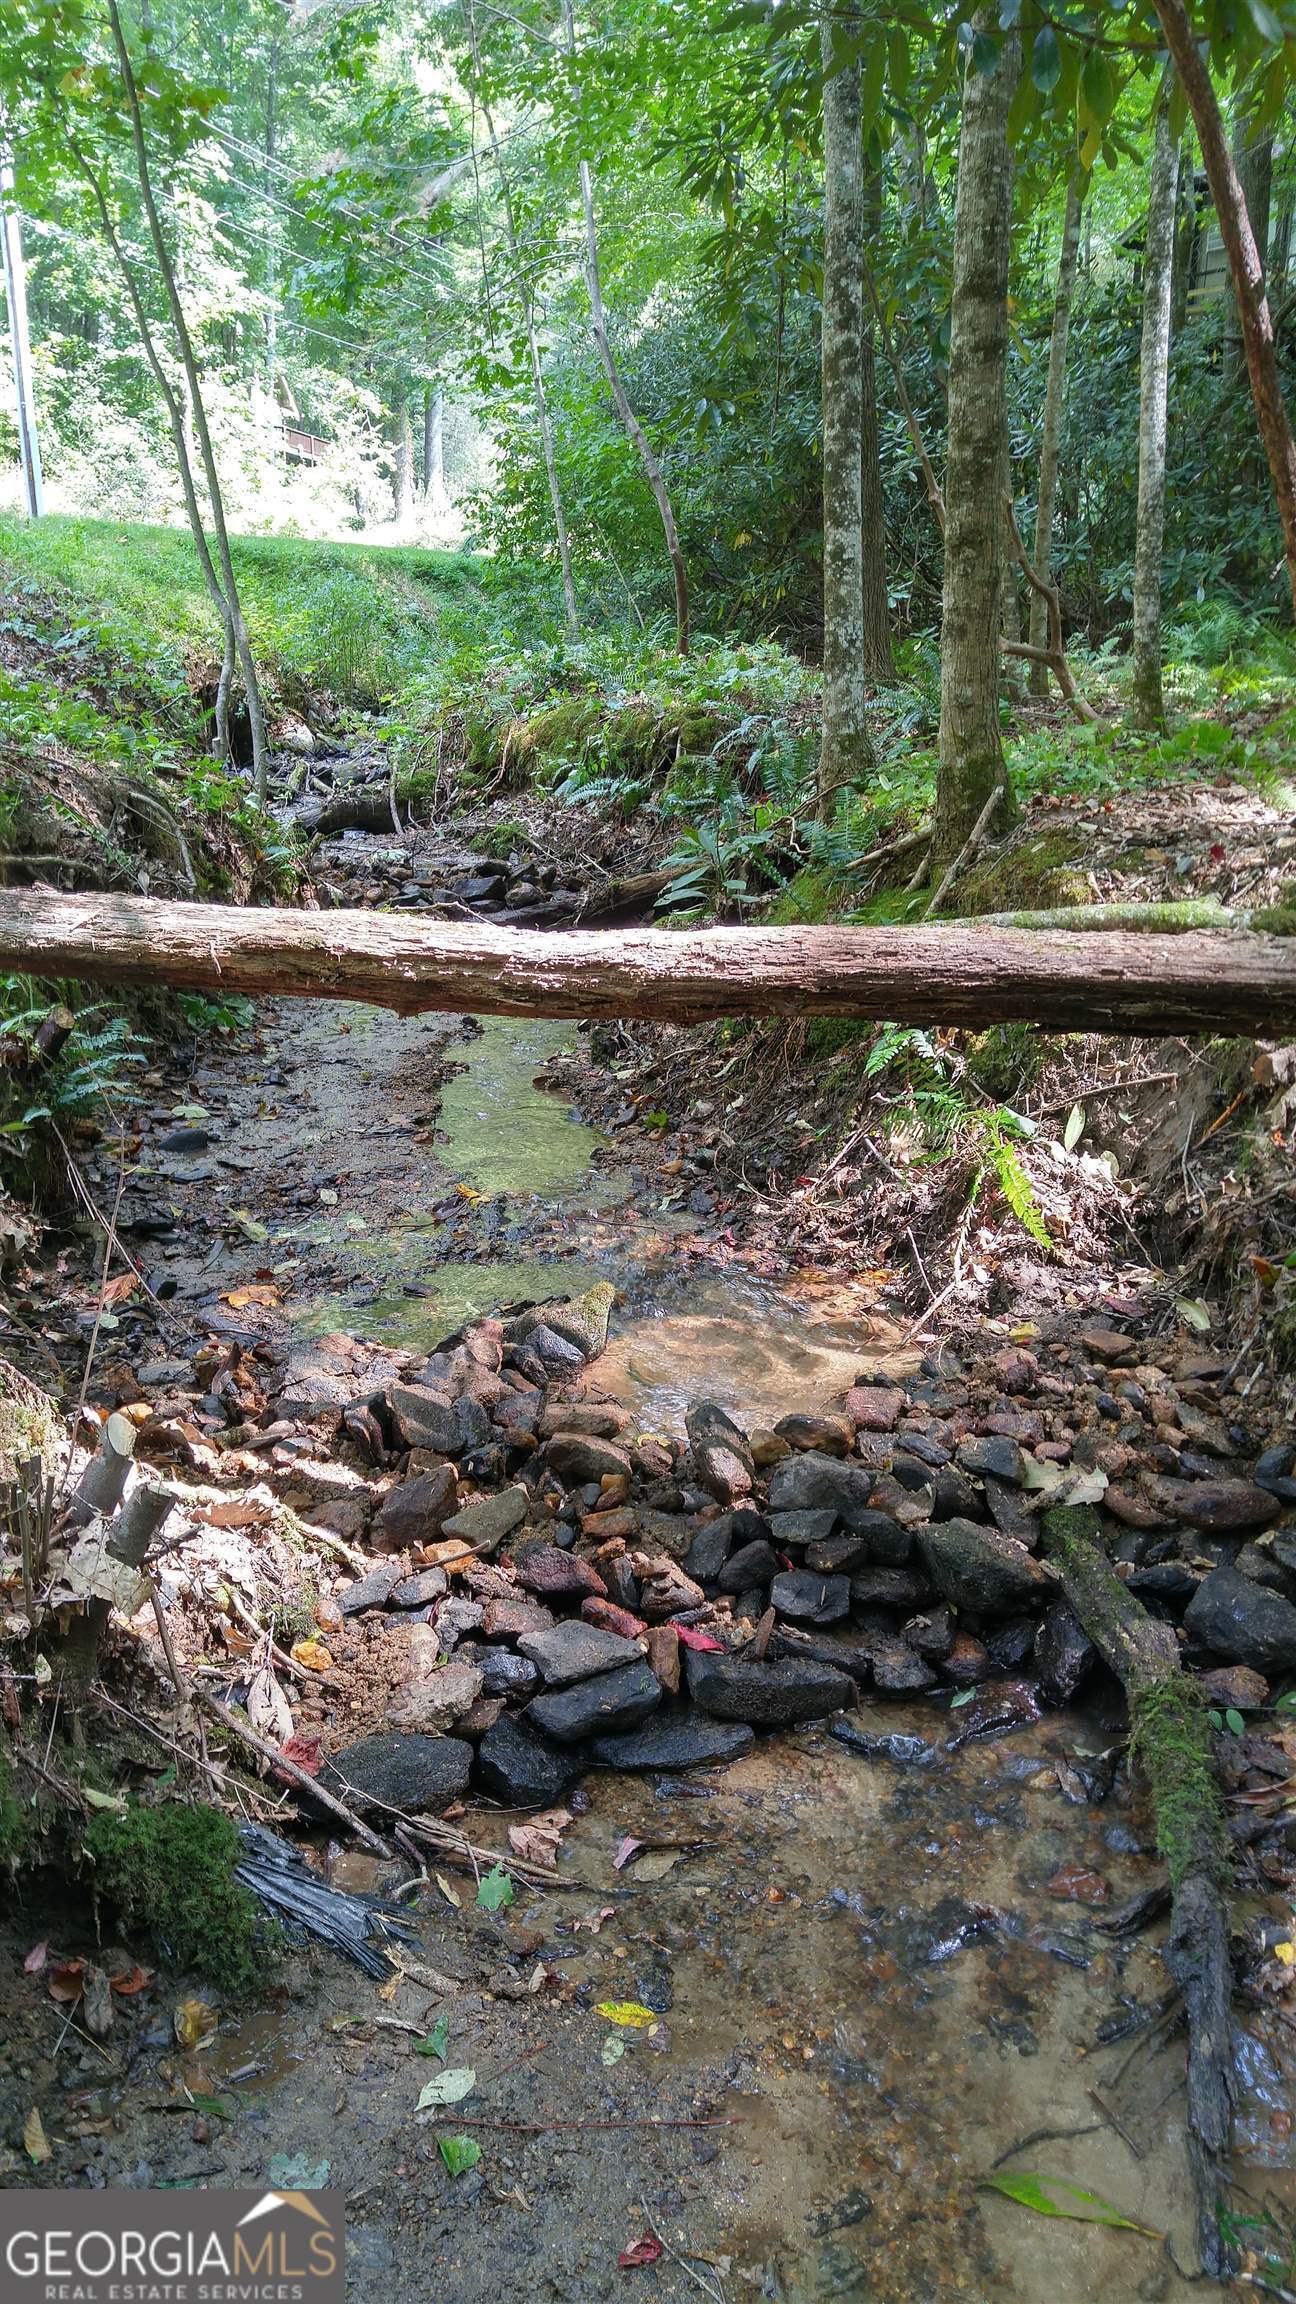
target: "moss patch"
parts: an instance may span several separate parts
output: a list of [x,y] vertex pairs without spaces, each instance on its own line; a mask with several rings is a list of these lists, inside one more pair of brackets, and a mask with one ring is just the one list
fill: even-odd
[[1045,908],[1091,901],[1092,893],[1085,865],[1085,841],[1078,829],[1058,827],[1011,841],[1007,848],[967,874],[958,889],[955,910],[964,917],[992,912]]
[[1196,1685],[1179,1672],[1170,1672],[1138,1694],[1133,1711],[1132,1752],[1147,1779],[1155,1817],[1158,1851],[1167,1863],[1172,1887],[1177,1889],[1189,1870],[1205,1868],[1217,1879],[1225,1875],[1227,1839],[1206,1701]]
[[126,1922],[144,1927],[163,1958],[176,1968],[196,1971],[230,1993],[249,1993],[263,1983],[276,1934],[234,1872],[240,1847],[234,1824],[217,1809],[175,1801],[152,1806],[131,1803],[125,1812],[103,1811],[91,1818],[82,1836],[82,1853],[92,1866],[98,1891],[120,1909]]

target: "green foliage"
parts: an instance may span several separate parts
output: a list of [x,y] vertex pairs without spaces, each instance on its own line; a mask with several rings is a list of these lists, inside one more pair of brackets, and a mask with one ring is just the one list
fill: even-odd
[[240,1848],[236,1828],[224,1814],[208,1806],[170,1801],[153,1806],[131,1802],[124,1813],[109,1809],[93,1814],[82,1835],[82,1855],[92,1868],[96,1891],[117,1907],[126,1923],[145,1928],[161,1956],[177,1969],[194,1971],[229,1993],[250,1993],[264,1984],[274,1936],[253,1899],[234,1874]]
[[1033,1124],[1006,1105],[987,1105],[980,1101],[967,1062],[941,1047],[929,1032],[909,1026],[885,1025],[878,1034],[863,1066],[865,1077],[882,1085],[895,1080],[913,1113],[931,1159],[947,1159],[959,1154],[972,1158],[966,1198],[974,1204],[986,1181],[993,1179],[1016,1222],[1043,1248],[1053,1246],[1017,1146],[1034,1134]]
[[1132,1750],[1148,1781],[1156,1821],[1158,1850],[1168,1867],[1172,1887],[1177,1889],[1189,1870],[1200,1868],[1223,1879],[1227,1863],[1227,1835],[1223,1806],[1212,1751],[1209,1708],[1199,1688],[1182,1673],[1172,1671],[1138,1694],[1133,1707]]
[[97,1003],[82,1008],[59,1055],[50,1061],[35,1059],[35,1035],[51,1009],[77,988],[45,986],[28,977],[0,974],[0,1045],[8,1044],[9,1060],[0,1067],[0,1169],[8,1165],[11,1175],[25,1176],[41,1137],[98,1115],[106,1108],[126,1106],[138,1096],[136,1078],[145,1061],[143,1045],[123,1014]]
[[182,992],[177,995],[177,1004],[186,1022],[198,1034],[204,1037],[213,1033],[231,1034],[250,1030],[255,1020],[255,1004],[243,995],[233,994],[217,996]]
[[0,1873],[16,1873],[26,1860],[31,1844],[34,1829],[31,1813],[16,1794],[12,1770],[4,1756],[0,1752]]

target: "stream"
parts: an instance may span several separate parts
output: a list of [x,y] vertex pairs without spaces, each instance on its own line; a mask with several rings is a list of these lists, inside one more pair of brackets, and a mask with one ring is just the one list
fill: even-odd
[[[234,2114],[189,2129],[137,2113],[91,2145],[87,2181],[261,2182],[276,2153],[325,2164],[348,2200],[353,2292],[411,2304],[436,2283],[456,2299],[601,2299],[651,2281],[654,2296],[716,2295],[907,2304],[949,2297],[1059,2304],[1223,2293],[1179,2278],[1194,2256],[1183,2132],[1182,2037],[1155,2021],[1167,1987],[1153,1939],[1105,1937],[1094,1920],[1158,1876],[1143,1812],[1103,1758],[1123,1734],[1114,1690],[1108,1704],[977,1734],[979,1713],[908,1701],[861,1705],[856,1749],[819,1730],[766,1739],[714,1780],[592,1776],[563,1845],[561,1894],[522,1897],[505,1925],[453,1913],[430,1881],[412,1906],[431,1965],[463,1980],[451,1997],[402,1988],[407,2032],[449,2009],[452,2062],[483,2073],[483,2162],[468,2178],[451,2179],[411,2112],[429,2068],[384,2018],[376,1988],[321,1958],[267,2012],[226,2018],[213,2050],[181,2074],[191,2088],[225,2089]],[[177,1237],[158,1252],[180,1308],[210,1306],[253,1277],[271,1277],[292,1335],[308,1340],[337,1329],[424,1351],[471,1316],[611,1278],[620,1296],[598,1378],[646,1428],[679,1431],[687,1403],[705,1393],[749,1426],[836,1404],[863,1368],[913,1369],[917,1354],[847,1279],[779,1287],[744,1265],[685,1187],[665,1205],[643,1170],[535,1079],[575,1027],[266,1003],[250,1035],[204,1048],[184,1079],[158,1085],[135,1187],[182,1214]],[[1258,2035],[1243,2029],[1238,2163],[1255,2198],[1291,2199],[1290,2090]],[[979,2185],[1002,2158],[1088,2188],[1152,2233],[1043,2218]],[[556,1980],[535,2002],[500,1996],[500,1946],[517,1943]],[[663,2255],[652,2272],[617,2271],[617,2253],[645,2233],[647,2211],[696,2272]],[[657,2031],[610,2034],[592,2004],[634,2000],[658,2014]],[[507,1853],[504,1818],[478,1810],[471,1828]],[[367,1862],[336,1856],[340,1881],[382,1884]],[[622,1873],[612,1859],[627,1834],[649,1850]]]

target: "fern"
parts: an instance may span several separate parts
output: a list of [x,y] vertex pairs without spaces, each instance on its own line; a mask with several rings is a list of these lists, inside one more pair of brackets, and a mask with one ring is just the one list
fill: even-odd
[[990,1164],[994,1171],[1001,1193],[1016,1220],[1037,1244],[1051,1249],[1054,1244],[1045,1225],[1028,1176],[1015,1147],[1004,1132],[1002,1113],[984,1115],[981,1123]]

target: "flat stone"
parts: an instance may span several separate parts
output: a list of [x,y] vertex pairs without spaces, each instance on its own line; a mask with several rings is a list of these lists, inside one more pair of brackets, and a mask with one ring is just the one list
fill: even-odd
[[810,1511],[791,1510],[772,1513],[768,1524],[771,1537],[778,1550],[798,1550],[829,1537],[837,1525],[838,1515],[832,1510]]
[[509,1806],[551,1806],[560,1801],[583,1773],[584,1758],[554,1745],[506,1714],[483,1737],[477,1753],[477,1772],[484,1789]]
[[379,1504],[372,1526],[372,1541],[377,1549],[397,1552],[438,1538],[447,1518],[454,1512],[458,1497],[458,1482],[453,1466],[445,1463],[426,1473],[402,1481],[388,1491]]
[[930,1582],[925,1572],[914,1566],[896,1567],[885,1564],[871,1564],[855,1572],[851,1578],[852,1601],[858,1607],[888,1607],[911,1609],[920,1606],[930,1596]]
[[448,1577],[444,1568],[434,1567],[404,1578],[391,1589],[389,1596],[391,1605],[404,1609],[424,1608],[445,1595],[448,1589]]
[[638,1661],[640,1653],[629,1639],[579,1619],[557,1623],[550,1629],[523,1634],[518,1643],[520,1651],[536,1665],[547,1688],[563,1687]]
[[746,1751],[754,1743],[754,1731],[746,1724],[710,1718],[692,1709],[654,1718],[641,1728],[624,1735],[598,1737],[591,1748],[591,1757],[602,1767],[634,1771],[660,1771],[673,1774],[694,1768],[727,1763]]
[[520,1582],[530,1591],[548,1597],[582,1599],[588,1594],[607,1595],[607,1587],[598,1572],[585,1560],[556,1546],[536,1545],[529,1548],[516,1559],[515,1566]]
[[733,1506],[751,1491],[755,1468],[747,1436],[716,1403],[704,1400],[693,1403],[686,1412],[686,1427],[696,1475],[701,1486],[721,1504]]
[[585,1356],[576,1343],[561,1335],[544,1323],[540,1323],[530,1330],[521,1349],[525,1356],[539,1362],[541,1368],[553,1377],[574,1377],[584,1368]]
[[779,1559],[770,1543],[764,1540],[758,1540],[743,1546],[729,1558],[717,1579],[721,1592],[729,1594],[741,1593],[767,1584],[778,1572],[780,1565]]
[[440,1454],[458,1454],[460,1445],[460,1429],[456,1415],[456,1403],[446,1395],[429,1387],[392,1384],[386,1395],[396,1433],[404,1446],[426,1448]]
[[846,1396],[845,1411],[859,1430],[877,1433],[889,1432],[894,1429],[906,1405],[904,1392],[887,1386],[861,1385],[852,1388]]
[[1009,1614],[1045,1603],[1053,1588],[1038,1563],[1016,1540],[963,1519],[928,1525],[917,1531],[917,1540],[931,1578],[941,1596],[960,1609],[979,1614]]
[[808,1659],[751,1660],[717,1653],[689,1651],[686,1667],[690,1692],[698,1708],[716,1718],[744,1721],[754,1726],[781,1727],[823,1717],[851,1706],[855,1701],[855,1683],[846,1673]]
[[850,1579],[844,1575],[821,1575],[809,1570],[796,1570],[775,1575],[770,1586],[770,1604],[779,1616],[793,1622],[826,1625],[839,1621],[849,1612],[851,1601]]
[[849,1574],[853,1570],[867,1564],[870,1556],[866,1539],[855,1531],[843,1531],[807,1545],[804,1556],[805,1568],[821,1575]]
[[899,1696],[924,1692],[935,1684],[936,1675],[927,1662],[918,1656],[899,1635],[878,1633],[861,1637],[861,1645],[865,1648],[872,1666],[873,1684],[877,1694]]
[[684,1557],[683,1565],[686,1573],[703,1586],[717,1581],[728,1559],[734,1543],[734,1514],[726,1513],[699,1528]]
[[1026,1461],[1022,1449],[1014,1439],[992,1434],[966,1441],[957,1450],[957,1460],[963,1469],[975,1475],[991,1474],[997,1479],[1014,1486],[1021,1486],[1026,1480]]
[[577,1348],[583,1360],[596,1359],[606,1347],[610,1314],[615,1301],[615,1290],[608,1282],[597,1282],[574,1298],[553,1301],[519,1317],[511,1329],[513,1339],[529,1341],[533,1328],[542,1324]]
[[483,1693],[489,1697],[503,1697],[526,1701],[538,1692],[541,1684],[540,1674],[534,1663],[507,1647],[489,1646],[480,1651],[479,1660]]
[[1132,1364],[1137,1358],[1140,1349],[1139,1340],[1119,1331],[1092,1323],[1080,1331],[1078,1342],[1083,1350],[1108,1365]]
[[1191,1526],[1210,1534],[1225,1535],[1267,1527],[1278,1517],[1283,1507],[1280,1499],[1259,1484],[1241,1480],[1215,1480],[1185,1481],[1166,1479],[1157,1484],[1158,1500]]
[[1263,1675],[1245,1665],[1237,1664],[1212,1670],[1199,1675],[1199,1686],[1211,1704],[1221,1709],[1232,1708],[1243,1712],[1264,1710],[1270,1702],[1270,1685]]
[[442,1532],[444,1539],[455,1539],[485,1551],[493,1549],[525,1520],[530,1504],[528,1490],[518,1485],[473,1501],[444,1522]]
[[848,1456],[853,1444],[855,1432],[854,1422],[845,1416],[792,1413],[781,1418],[774,1427],[775,1434],[786,1440],[793,1449],[804,1451],[813,1450],[840,1458]]
[[586,1434],[567,1431],[555,1434],[544,1443],[544,1455],[546,1463],[563,1486],[568,1489],[601,1482],[606,1475],[628,1475],[632,1467],[628,1451],[609,1440]]
[[614,1735],[636,1727],[661,1703],[663,1689],[645,1659],[638,1657],[632,1664],[539,1696],[526,1709],[527,1722],[560,1744],[580,1743],[598,1735]]
[[618,1403],[557,1402],[545,1407],[539,1414],[537,1428],[541,1437],[547,1439],[562,1433],[593,1438],[614,1439],[630,1422],[629,1411]]
[[645,1622],[635,1613],[619,1605],[612,1600],[590,1595],[581,1602],[580,1614],[586,1623],[630,1642],[637,1642],[646,1631]]
[[488,1640],[518,1640],[523,1634],[549,1627],[554,1621],[553,1614],[536,1600],[524,1597],[496,1596],[485,1601],[483,1616],[483,1630]]
[[441,1811],[466,1792],[473,1757],[472,1746],[458,1738],[420,1733],[381,1732],[364,1738],[338,1752],[320,1773],[325,1788],[363,1808],[383,1803],[410,1812]]
[[1042,1692],[1050,1703],[1060,1706],[1070,1702],[1097,1661],[1097,1650],[1067,1601],[1058,1599],[1047,1609],[1035,1637],[1033,1657]]
[[775,1467],[769,1482],[769,1501],[771,1513],[790,1511],[805,1512],[830,1512],[850,1521],[869,1509],[876,1475],[864,1467],[843,1462],[818,1450],[792,1455]]
[[337,1594],[337,1604],[344,1617],[354,1616],[373,1608],[385,1607],[396,1587],[406,1580],[404,1569],[399,1561],[392,1560],[378,1563],[361,1578]]
[[681,1678],[681,1645],[678,1630],[674,1624],[667,1622],[649,1628],[646,1634],[648,1663],[666,1695],[675,1695],[679,1693]]
[[1242,1576],[1229,1566],[1220,1566],[1204,1579],[1187,1609],[1184,1622],[1199,1644],[1227,1659],[1266,1674],[1296,1669],[1296,1605]]
[[449,1730],[480,1696],[483,1685],[481,1672],[472,1665],[455,1658],[412,1680],[393,1700],[387,1710],[387,1724],[395,1730],[437,1734]]

